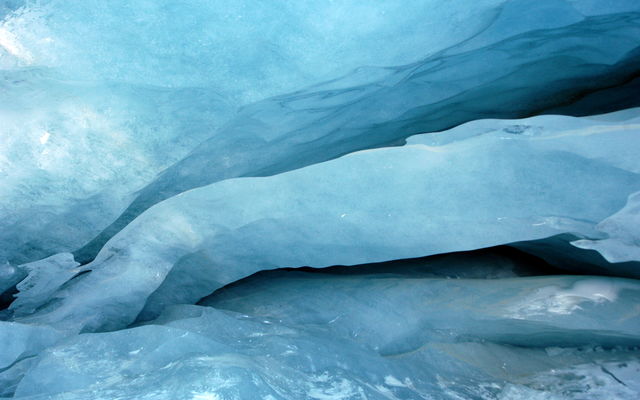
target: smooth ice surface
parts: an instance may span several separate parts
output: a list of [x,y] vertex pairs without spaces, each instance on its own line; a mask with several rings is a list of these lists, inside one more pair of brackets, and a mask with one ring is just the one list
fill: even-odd
[[466,124],[447,132],[414,136],[406,146],[363,151],[328,162],[266,178],[231,179],[180,194],[149,209],[104,246],[95,261],[80,268],[88,272],[69,282],[63,289],[52,294],[56,302],[42,306],[37,313],[24,317],[24,321],[47,323],[72,332],[120,329],[137,319],[151,319],[167,305],[194,302],[219,287],[257,271],[281,267],[350,265],[473,249],[567,233],[591,239],[604,238],[595,225],[624,207],[627,197],[640,189],[640,175],[637,162],[640,143],[635,139],[640,129],[639,108],[619,118],[601,119],[543,116],[520,120],[488,120]]

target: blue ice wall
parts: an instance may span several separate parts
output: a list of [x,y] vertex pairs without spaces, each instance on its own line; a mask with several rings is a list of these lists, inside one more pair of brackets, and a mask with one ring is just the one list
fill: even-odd
[[[80,261],[90,261],[108,239],[152,204],[183,191],[229,177],[270,175],[363,149],[395,143],[412,134],[443,129],[474,119],[492,117],[522,117],[562,105],[564,114],[594,114],[632,89],[567,108],[593,91],[623,85],[634,76],[637,59],[638,15],[634,2],[596,3],[558,0],[489,1],[473,2],[386,2],[373,7],[362,1],[322,2],[273,2],[256,5],[251,2],[116,2],[74,1],[2,2],[6,13],[1,30],[0,62],[4,97],[0,110],[3,140],[2,179],[2,258],[14,264],[34,260],[61,251],[74,251]],[[241,110],[238,118],[228,121],[236,106],[259,101]],[[174,165],[157,180],[156,174]]]
[[640,3],[636,0],[418,0],[396,1],[333,0],[309,1],[135,0],[0,0],[0,399],[290,400],[307,399],[636,399],[640,397],[640,243],[640,68]]

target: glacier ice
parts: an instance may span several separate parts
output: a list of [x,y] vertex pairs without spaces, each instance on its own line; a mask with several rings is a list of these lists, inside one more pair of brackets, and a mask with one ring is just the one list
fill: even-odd
[[[547,0],[488,0],[469,2],[415,1],[366,7],[358,1],[304,3],[277,0],[277,9],[240,2],[233,5],[191,0],[178,4],[168,1],[115,3],[48,0],[35,3],[12,2],[0,28],[1,88],[9,102],[0,102],[0,133],[5,143],[0,161],[2,230],[0,260],[16,264],[33,261],[60,252],[73,252],[80,262],[90,261],[105,242],[148,207],[182,191],[232,177],[269,175],[323,161],[357,150],[396,143],[413,134],[444,129],[476,118],[517,118],[561,107],[564,113],[583,115],[637,105],[633,81],[638,58],[638,9],[633,2],[594,5],[589,1]],[[226,121],[234,107],[277,95],[244,108],[234,120]],[[127,157],[117,149],[127,146]],[[632,95],[620,104],[614,100]]]
[[[122,214],[98,236],[73,254],[83,262],[90,261],[106,241],[151,205],[183,191],[233,177],[272,175],[334,158],[358,150],[401,143],[412,134],[442,130],[471,120],[483,118],[517,118],[561,108],[564,114],[576,115],[595,114],[594,110],[604,110],[615,97],[631,92],[632,105],[637,106],[637,84],[623,85],[626,81],[634,77],[639,51],[637,38],[640,34],[640,26],[637,13],[619,13],[578,17],[576,13],[565,13],[566,3],[554,1],[509,1],[488,27],[469,40],[408,65],[380,68],[362,68],[341,78],[287,95],[282,95],[243,107],[235,118],[228,122],[214,135],[144,188]],[[528,13],[549,11],[554,6],[560,7],[557,20],[533,18],[513,28],[512,17],[520,9],[528,9]],[[622,85],[616,96],[597,90]]]
[[[16,398],[80,399],[90,395],[111,398],[206,398],[211,397],[289,399],[335,399],[508,398],[499,396],[545,394],[539,388],[543,383],[559,396],[572,384],[573,399],[600,393],[618,393],[624,400],[638,395],[633,376],[638,371],[637,350],[623,345],[607,349],[590,345],[588,338],[610,335],[611,343],[638,343],[638,315],[628,318],[628,307],[638,301],[640,286],[634,281],[617,278],[563,277],[487,279],[448,279],[436,276],[413,275],[413,271],[404,271],[413,278],[399,277],[392,265],[386,272],[341,274],[279,271],[240,282],[211,296],[204,303],[219,308],[185,305],[169,307],[158,319],[134,328],[114,332],[83,334],[44,351],[17,387]],[[525,315],[512,314],[522,303],[520,290],[537,297],[541,293],[560,299],[569,293],[580,294],[581,285],[598,285],[617,297],[601,302],[582,298],[579,308],[568,309],[567,314],[541,310]],[[604,311],[610,331],[602,331],[598,319]],[[529,346],[512,346],[512,332]],[[582,337],[588,345],[577,347],[573,336]],[[494,307],[477,308],[476,301],[491,302]],[[560,377],[576,373],[576,383]],[[598,383],[592,385],[578,380],[591,378]],[[449,334],[460,331],[464,338]]]
[[[640,176],[637,163],[640,108],[620,119],[607,120],[543,115],[522,120],[492,120],[472,122],[448,131],[409,138],[407,145],[352,153],[339,159],[269,177],[230,179],[186,192],[151,207],[106,244],[95,260],[77,271],[89,271],[50,295],[58,300],[50,304],[31,305],[39,311],[24,317],[24,321],[44,323],[74,332],[121,329],[138,319],[154,318],[166,305],[194,302],[219,287],[260,270],[286,267],[360,264],[493,246],[569,233],[591,239],[603,238],[596,224],[622,208],[630,194],[640,190]],[[599,193],[591,198],[584,193]]]
[[512,0],[302,1],[140,0],[126,1],[0,0],[0,399],[186,399],[190,400],[405,399],[636,399],[640,397],[640,234],[638,220],[640,193],[640,4],[635,0]]

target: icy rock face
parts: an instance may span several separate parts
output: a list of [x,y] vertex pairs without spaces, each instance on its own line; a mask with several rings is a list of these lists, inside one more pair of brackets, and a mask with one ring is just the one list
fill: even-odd
[[[489,399],[563,395],[570,400],[606,394],[616,394],[621,399],[632,399],[640,393],[634,377],[640,367],[635,348],[620,346],[605,351],[595,344],[638,344],[640,316],[629,312],[640,296],[640,284],[620,278],[566,277],[487,279],[448,279],[405,272],[400,278],[392,266],[387,273],[342,275],[321,273],[277,272],[245,280],[208,298],[205,303],[225,310],[195,306],[175,306],[168,309],[158,319],[146,325],[115,332],[80,335],[42,352],[17,387],[16,398],[43,399],[121,398],[232,399],[425,399]],[[521,312],[531,298],[563,305]],[[507,345],[513,336],[527,342],[526,347]],[[471,258],[453,265],[461,269],[477,262]],[[576,347],[576,337],[590,344],[581,348]],[[606,329],[601,329],[601,314],[606,315]],[[582,290],[586,286],[598,289],[594,292]]]
[[[101,251],[95,261],[80,268],[89,272],[69,282],[64,289],[51,295],[58,300],[23,320],[50,324],[72,332],[119,329],[139,318],[152,319],[165,305],[194,302],[219,287],[260,270],[305,265],[316,267],[358,264],[480,248],[518,241],[539,239],[565,233],[592,239],[604,238],[595,225],[624,207],[627,197],[640,189],[640,173],[637,162],[640,110],[625,112],[623,118],[597,119],[545,116],[513,121],[488,120],[466,124],[444,133],[413,136],[405,146],[358,152],[335,160],[267,178],[248,178],[228,180],[183,193],[152,207],[116,236]],[[585,193],[599,193],[593,198]]]

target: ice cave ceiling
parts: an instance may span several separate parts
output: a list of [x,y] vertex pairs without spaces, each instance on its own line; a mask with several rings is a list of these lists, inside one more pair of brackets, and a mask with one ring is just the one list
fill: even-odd
[[640,20],[639,0],[303,0],[113,0],[0,0],[0,399],[66,400],[113,399],[221,400],[382,399],[640,399]]

